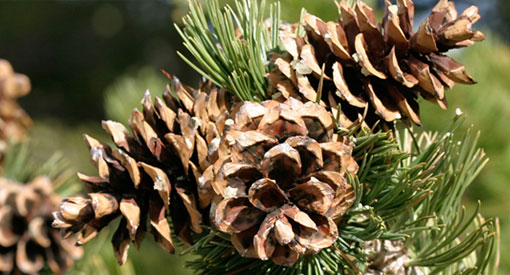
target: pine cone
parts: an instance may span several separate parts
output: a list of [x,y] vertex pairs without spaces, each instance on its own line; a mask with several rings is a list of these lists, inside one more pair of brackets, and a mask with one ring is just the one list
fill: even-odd
[[422,275],[424,274],[419,267],[407,267],[406,264],[409,259],[408,251],[403,242],[401,241],[377,240],[360,243],[362,247],[368,255],[369,267],[365,270],[364,274],[371,275],[382,275],[386,274],[403,275]]
[[0,164],[3,160],[3,155],[7,146],[7,141],[20,141],[25,137],[27,129],[31,126],[32,123],[30,118],[20,106],[16,103],[16,99],[29,93],[30,89],[30,81],[26,75],[15,73],[10,63],[6,60],[0,59]]
[[12,182],[4,178],[0,178],[0,272],[8,274],[35,274],[42,270],[46,265],[55,273],[61,273],[68,269],[73,264],[74,260],[80,258],[82,253],[81,249],[73,245],[71,241],[63,239],[58,230],[51,227],[52,217],[51,213],[58,207],[59,197],[54,194],[50,180],[45,177],[39,177],[25,185]]
[[387,0],[382,26],[376,24],[373,10],[362,1],[358,0],[353,9],[344,1],[337,2],[341,18],[336,22],[325,22],[307,12],[304,16],[303,25],[307,35],[303,38],[295,34],[296,26],[284,26],[279,33],[287,54],[274,54],[270,57],[276,68],[267,76],[270,84],[286,98],[294,95],[315,102],[318,96],[336,115],[338,103],[341,105],[341,123],[346,127],[359,119],[368,107],[368,111],[365,121],[372,126],[381,118],[386,122],[391,122],[397,119],[406,118],[417,124],[421,124],[419,114],[418,95],[437,104],[445,110],[447,106],[444,89],[453,87],[454,83],[472,84],[476,82],[467,74],[463,65],[444,55],[449,49],[473,45],[475,41],[482,41],[484,36],[481,32],[472,30],[472,25],[480,19],[477,7],[471,6],[458,16],[453,2],[442,0],[437,4],[430,15],[420,26],[417,32],[413,32],[414,6],[412,0],[398,0],[398,5],[393,5]]
[[346,171],[356,174],[358,167],[352,156],[352,144],[333,133],[334,123],[331,114],[319,105],[311,102],[305,104],[291,97],[282,103],[272,100],[261,103],[244,102],[235,113],[235,121],[228,121],[231,128],[225,135],[218,151],[218,160],[210,169],[205,171],[202,181],[209,182],[219,197],[215,199],[211,207],[211,220],[220,231],[231,234],[232,244],[242,256],[258,258],[264,260],[270,259],[276,264],[289,266],[295,263],[302,254],[315,253],[332,245],[339,235],[336,223],[353,203],[354,195],[352,188],[343,177]]
[[169,252],[174,251],[170,227],[167,221],[168,211],[172,219],[174,232],[185,242],[191,242],[191,231],[201,233],[202,215],[199,209],[208,207],[211,199],[210,194],[197,191],[197,180],[210,164],[207,155],[208,150],[222,132],[227,114],[225,91],[214,88],[210,82],[203,83],[198,91],[186,86],[181,85],[178,79],[172,78],[175,94],[171,90],[169,85],[164,93],[164,100],[157,97],[153,103],[148,91],[143,100],[143,113],[137,110],[133,111],[129,124],[134,136],[120,123],[109,121],[103,122],[103,127],[112,137],[117,148],[112,150],[109,146],[85,135],[85,140],[90,150],[91,161],[98,169],[99,177],[79,176],[87,185],[89,193],[87,198],[76,197],[62,200],[60,212],[55,213],[54,227],[65,229],[67,237],[78,232],[78,244],[83,244],[95,237],[100,230],[118,216],[122,216],[120,224],[112,239],[116,257],[121,265],[125,262],[130,241],[139,247],[146,231],[146,222],[149,217],[153,235],[162,248]]

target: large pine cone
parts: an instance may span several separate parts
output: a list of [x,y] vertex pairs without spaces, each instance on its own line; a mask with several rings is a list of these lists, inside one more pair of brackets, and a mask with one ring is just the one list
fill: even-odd
[[341,121],[344,126],[348,126],[361,117],[367,107],[369,112],[364,121],[373,126],[381,117],[383,122],[391,122],[397,119],[406,118],[420,125],[418,95],[437,104],[446,110],[445,88],[452,88],[455,82],[467,84],[472,84],[476,82],[467,74],[463,65],[444,55],[449,49],[468,46],[485,38],[481,32],[472,30],[472,25],[480,19],[476,6],[471,6],[458,16],[453,2],[442,0],[437,4],[430,15],[420,26],[417,32],[413,32],[414,6],[412,0],[399,0],[396,6],[387,1],[382,25],[377,25],[373,10],[360,0],[352,8],[344,1],[337,2],[341,18],[336,22],[325,22],[309,13],[304,15],[303,25],[307,36],[302,37],[294,33],[296,26],[285,26],[279,35],[288,54],[274,54],[271,58],[277,69],[268,74],[269,83],[285,97],[296,96],[315,101],[319,96],[336,114],[338,104],[341,105]]
[[21,107],[17,104],[16,99],[29,93],[31,88],[30,81],[26,75],[15,73],[10,63],[6,60],[0,59],[0,164],[2,163],[3,157],[8,141],[20,141],[25,137],[27,129],[31,126],[32,122],[30,118]]
[[352,144],[333,133],[334,123],[331,114],[319,105],[311,102],[305,104],[295,99],[291,98],[282,103],[272,100],[261,103],[244,102],[235,114],[235,121],[228,121],[231,128],[225,135],[219,150],[218,160],[211,169],[213,173],[204,172],[203,183],[209,182],[214,190],[219,196],[212,205],[210,214],[212,222],[221,231],[231,234],[231,241],[241,256],[258,258],[264,260],[270,259],[275,263],[281,265],[293,265],[302,254],[317,252],[332,245],[339,235],[336,223],[354,202],[354,192],[344,177],[345,172],[356,173],[358,167],[352,156]]
[[78,244],[83,244],[90,240],[105,226],[118,216],[122,216],[121,221],[112,241],[117,259],[121,265],[125,262],[130,240],[138,247],[147,229],[146,222],[148,216],[151,226],[151,231],[158,243],[167,251],[174,252],[170,228],[166,216],[170,214],[176,234],[185,242],[191,242],[191,232],[201,233],[202,215],[199,209],[208,207],[211,199],[210,194],[199,193],[197,189],[197,180],[210,163],[207,156],[209,147],[218,141],[227,117],[227,109],[225,101],[225,91],[214,88],[210,82],[203,83],[198,91],[186,86],[181,85],[177,78],[172,78],[173,90],[168,85],[164,95],[164,100],[156,97],[154,104],[148,92],[143,99],[143,113],[137,110],[133,111],[129,124],[134,136],[120,123],[109,121],[103,122],[103,127],[112,137],[117,148],[112,150],[109,146],[86,135],[85,139],[90,151],[91,161],[98,169],[99,177],[79,176],[87,185],[89,193],[87,198],[76,197],[62,200],[60,212],[55,213],[54,227],[63,228],[67,235],[78,233]]
[[45,177],[39,177],[27,184],[16,183],[0,177],[0,271],[4,274],[36,274],[46,266],[54,273],[61,273],[68,269],[73,264],[74,260],[80,258],[82,253],[81,248],[75,247],[70,240],[64,240],[58,230],[51,227],[52,219],[52,212],[58,208],[59,198],[53,191],[52,185],[49,179]]

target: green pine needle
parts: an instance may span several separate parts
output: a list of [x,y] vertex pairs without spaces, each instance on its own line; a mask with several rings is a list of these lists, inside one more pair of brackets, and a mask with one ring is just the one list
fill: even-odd
[[185,46],[195,59],[196,64],[181,53],[178,53],[191,67],[220,87],[224,88],[242,100],[258,101],[267,99],[267,83],[265,77],[268,70],[268,54],[278,49],[279,42],[278,31],[270,30],[279,30],[280,18],[280,4],[276,3],[270,6],[270,18],[265,22],[265,0],[258,4],[252,0],[239,0],[235,2],[235,9],[227,5],[223,8],[220,8],[217,0],[205,1],[205,9],[198,0],[191,0],[189,4],[190,11],[188,15],[184,17],[182,27],[174,25],[182,38]]
[[[211,229],[207,232],[198,237],[194,245],[182,253],[193,253],[199,256],[199,258],[187,263],[188,267],[194,270],[199,274],[217,275],[232,274],[276,275],[283,274],[356,274],[359,269],[353,265],[352,257],[347,257],[346,255],[357,255],[360,259],[364,256],[351,247],[348,243],[341,239],[337,241],[333,247],[321,251],[317,254],[309,255],[302,257],[291,267],[278,266],[269,261],[261,261],[257,259],[247,258],[242,257],[236,252],[234,247],[231,245],[229,236],[223,233]],[[349,251],[346,254],[341,251]]]

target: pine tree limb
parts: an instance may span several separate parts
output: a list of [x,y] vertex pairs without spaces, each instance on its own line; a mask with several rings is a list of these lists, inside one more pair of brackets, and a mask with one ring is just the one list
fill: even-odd
[[[390,242],[397,248],[401,246],[401,254],[409,259],[405,261],[405,269],[417,269],[428,274],[452,274],[463,271],[467,274],[494,273],[498,264],[498,221],[493,219],[485,220],[476,209],[470,217],[465,217],[464,211],[459,212],[462,195],[487,161],[481,150],[476,148],[477,137],[468,131],[460,142],[455,139],[455,131],[462,123],[462,117],[456,117],[449,129],[441,134],[426,134],[417,135],[410,131],[404,134],[398,131],[393,135],[386,133],[370,133],[363,129],[353,141],[356,145],[353,153],[360,166],[358,175],[348,177],[357,197],[353,206],[346,214],[339,225],[340,237],[333,247],[314,255],[308,255],[291,267],[278,266],[269,261],[242,258],[230,244],[229,236],[211,229],[207,235],[200,237],[196,244],[187,251],[199,255],[199,259],[188,265],[200,274],[232,274],[247,272],[255,274],[356,274],[360,272],[372,272],[371,254],[364,249],[373,241]],[[415,135],[415,141],[411,138],[410,134]]]

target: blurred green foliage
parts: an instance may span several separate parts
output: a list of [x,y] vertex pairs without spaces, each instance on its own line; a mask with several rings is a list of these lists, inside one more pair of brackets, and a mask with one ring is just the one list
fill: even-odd
[[[302,0],[279,0],[282,8],[281,12],[282,20],[289,22],[296,22],[299,20],[302,9],[305,8],[308,12],[321,17],[324,21],[335,21],[338,17],[338,10],[333,0],[316,0],[312,1]],[[175,6],[172,13],[172,19],[179,24],[181,23],[181,19],[187,12],[187,6],[188,0],[174,0]],[[233,0],[219,0],[220,4],[228,4],[235,8]],[[378,1],[375,0],[365,0],[364,2],[372,6]],[[276,2],[278,0],[266,0],[266,6],[269,11],[269,6],[268,4]]]
[[104,107],[107,119],[120,122],[126,125],[131,111],[136,108],[140,109],[141,104],[140,103],[145,91],[149,91],[153,95],[162,96],[167,81],[165,76],[151,67],[143,67],[135,74],[129,74],[118,78],[109,86],[107,88],[104,93]]
[[168,1],[0,1],[0,54],[2,58],[12,61],[14,68],[30,77],[33,89],[29,96],[22,98],[21,103],[33,118],[54,117],[61,123],[73,124],[104,119],[102,91],[119,76],[149,66],[158,70],[162,68],[172,74],[180,75],[183,81],[189,81],[197,77],[176,55],[176,51],[182,49],[181,41],[172,26],[170,15],[174,5]]

